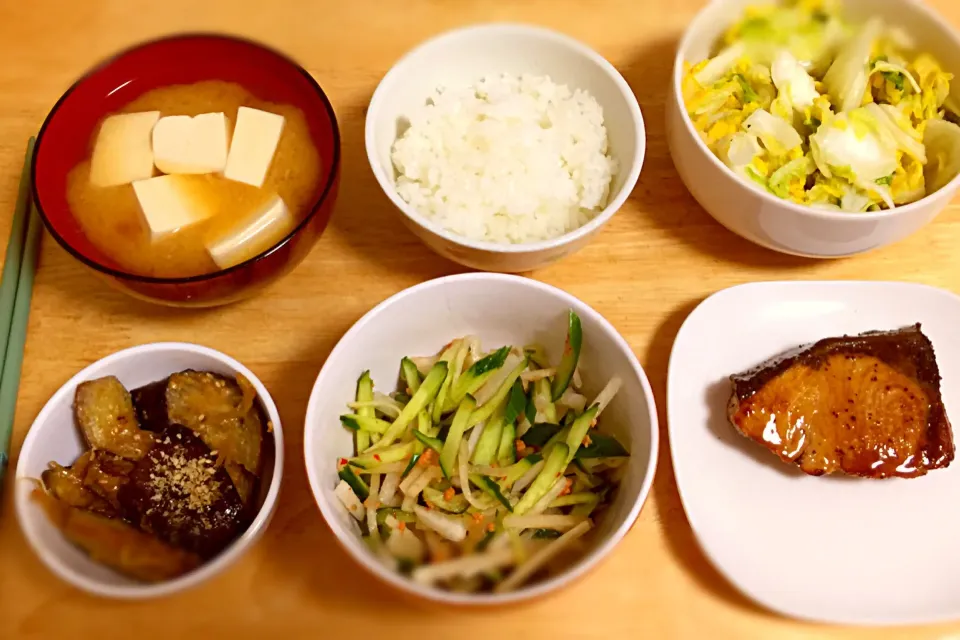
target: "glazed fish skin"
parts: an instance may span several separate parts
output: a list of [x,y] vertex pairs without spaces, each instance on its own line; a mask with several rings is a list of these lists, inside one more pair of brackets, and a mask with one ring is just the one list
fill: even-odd
[[940,377],[933,346],[918,325],[890,332],[872,332],[853,337],[828,338],[808,347],[779,357],[745,373],[731,376],[733,390],[729,407],[729,420],[739,432],[811,475],[842,473],[869,478],[914,477],[951,464],[955,451],[951,428],[940,394]]

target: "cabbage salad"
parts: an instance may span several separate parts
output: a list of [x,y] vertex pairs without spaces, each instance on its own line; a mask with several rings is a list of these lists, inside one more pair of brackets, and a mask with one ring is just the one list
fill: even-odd
[[742,20],[725,31],[718,55],[686,68],[682,87],[685,106],[692,122],[710,149],[738,175],[780,198],[819,209],[857,213],[880,210],[916,201],[944,186],[960,171],[960,111],[950,96],[951,75],[930,54],[917,51],[909,35],[875,17],[860,25],[844,18],[838,0],[791,0],[747,8]]
[[416,582],[464,592],[513,590],[582,554],[581,540],[611,500],[629,454],[617,439],[597,428],[599,418],[620,387],[620,378],[612,378],[590,403],[584,394],[577,365],[582,341],[580,318],[571,311],[568,317],[568,332],[561,361],[552,367],[540,346],[504,347],[482,354],[478,339],[470,335],[451,342],[432,357],[404,357],[400,364],[400,390],[388,395],[375,390],[368,371],[360,376],[351,412],[340,417],[341,424],[355,433],[356,455],[338,460],[339,483],[334,493],[354,520],[375,557]]

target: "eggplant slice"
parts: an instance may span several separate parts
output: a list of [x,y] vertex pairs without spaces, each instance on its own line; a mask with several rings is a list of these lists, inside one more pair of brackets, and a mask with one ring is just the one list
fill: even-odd
[[256,391],[244,377],[238,375],[236,380],[209,372],[186,371],[169,376],[165,396],[167,417],[170,424],[180,424],[195,432],[206,445],[224,460],[242,465],[251,474],[259,477],[264,421],[261,417]]
[[229,476],[242,502],[245,506],[249,506],[257,488],[258,479],[241,465],[231,461],[227,461],[224,465],[225,470]]
[[158,582],[178,577],[199,566],[201,559],[195,554],[169,545],[150,534],[140,531],[119,519],[111,519],[90,511],[72,506],[42,492],[37,492],[34,497],[39,500],[53,522],[64,534],[66,538],[89,554],[92,559],[134,578],[147,582]]
[[103,450],[124,458],[135,460],[141,459],[154,443],[150,434],[140,429],[136,417],[131,396],[116,377],[110,376],[81,383],[76,388],[74,407],[76,420],[89,447],[95,450]]
[[87,466],[83,478],[84,486],[105,500],[116,510],[120,509],[118,494],[120,488],[129,481],[129,476],[135,468],[135,463],[107,452],[98,450],[93,452],[90,462]]
[[84,452],[71,467],[64,467],[55,462],[50,463],[48,469],[41,474],[42,486],[50,496],[68,506],[88,510],[108,516],[116,515],[116,510],[108,501],[85,485],[86,472],[90,465],[91,452]]
[[170,423],[167,415],[166,394],[169,377],[165,379],[145,385],[131,391],[132,400],[139,425],[142,429],[153,432],[162,432]]
[[118,496],[124,518],[139,525],[140,529],[152,533],[172,545],[195,553],[204,558],[211,558],[232,542],[247,524],[242,502],[227,473],[219,463],[218,458],[190,429],[174,424],[157,437],[157,443],[144,458],[139,461],[130,476],[130,481],[119,489]]
[[262,411],[256,400],[256,392],[246,379],[239,375],[236,381],[213,373],[188,370],[134,390],[131,394],[138,421],[142,428],[154,432],[160,432],[172,424],[182,424],[193,430],[212,449],[219,455],[244,505],[250,506],[256,493],[264,445]]

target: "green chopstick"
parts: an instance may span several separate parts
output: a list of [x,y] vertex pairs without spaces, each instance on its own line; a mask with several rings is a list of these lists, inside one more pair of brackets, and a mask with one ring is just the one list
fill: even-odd
[[26,157],[21,177],[17,203],[0,281],[0,355],[3,367],[0,377],[0,484],[3,478],[8,461],[8,451],[11,438],[32,290],[41,227],[38,215],[32,205],[30,194],[32,157],[35,139],[31,137],[28,143]]

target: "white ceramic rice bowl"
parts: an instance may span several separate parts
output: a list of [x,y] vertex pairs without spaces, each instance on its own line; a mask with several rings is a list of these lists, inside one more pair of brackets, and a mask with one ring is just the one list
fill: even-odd
[[[646,142],[643,118],[636,98],[629,86],[613,65],[587,46],[567,36],[544,28],[515,24],[493,23],[453,30],[426,41],[404,56],[383,78],[372,97],[366,116],[365,140],[368,159],[376,179],[390,200],[401,211],[405,225],[438,254],[466,266],[482,270],[517,273],[542,268],[582,248],[599,229],[621,208],[637,182],[643,162]],[[609,141],[609,154],[617,160],[619,167],[612,184],[607,206],[585,225],[558,238],[522,244],[502,244],[471,239],[452,233],[408,204],[398,195],[395,185],[396,174],[390,155],[392,146],[407,115],[424,105],[430,94],[439,86],[468,86],[486,76],[502,73],[548,75],[556,83],[589,92],[602,107]]]

